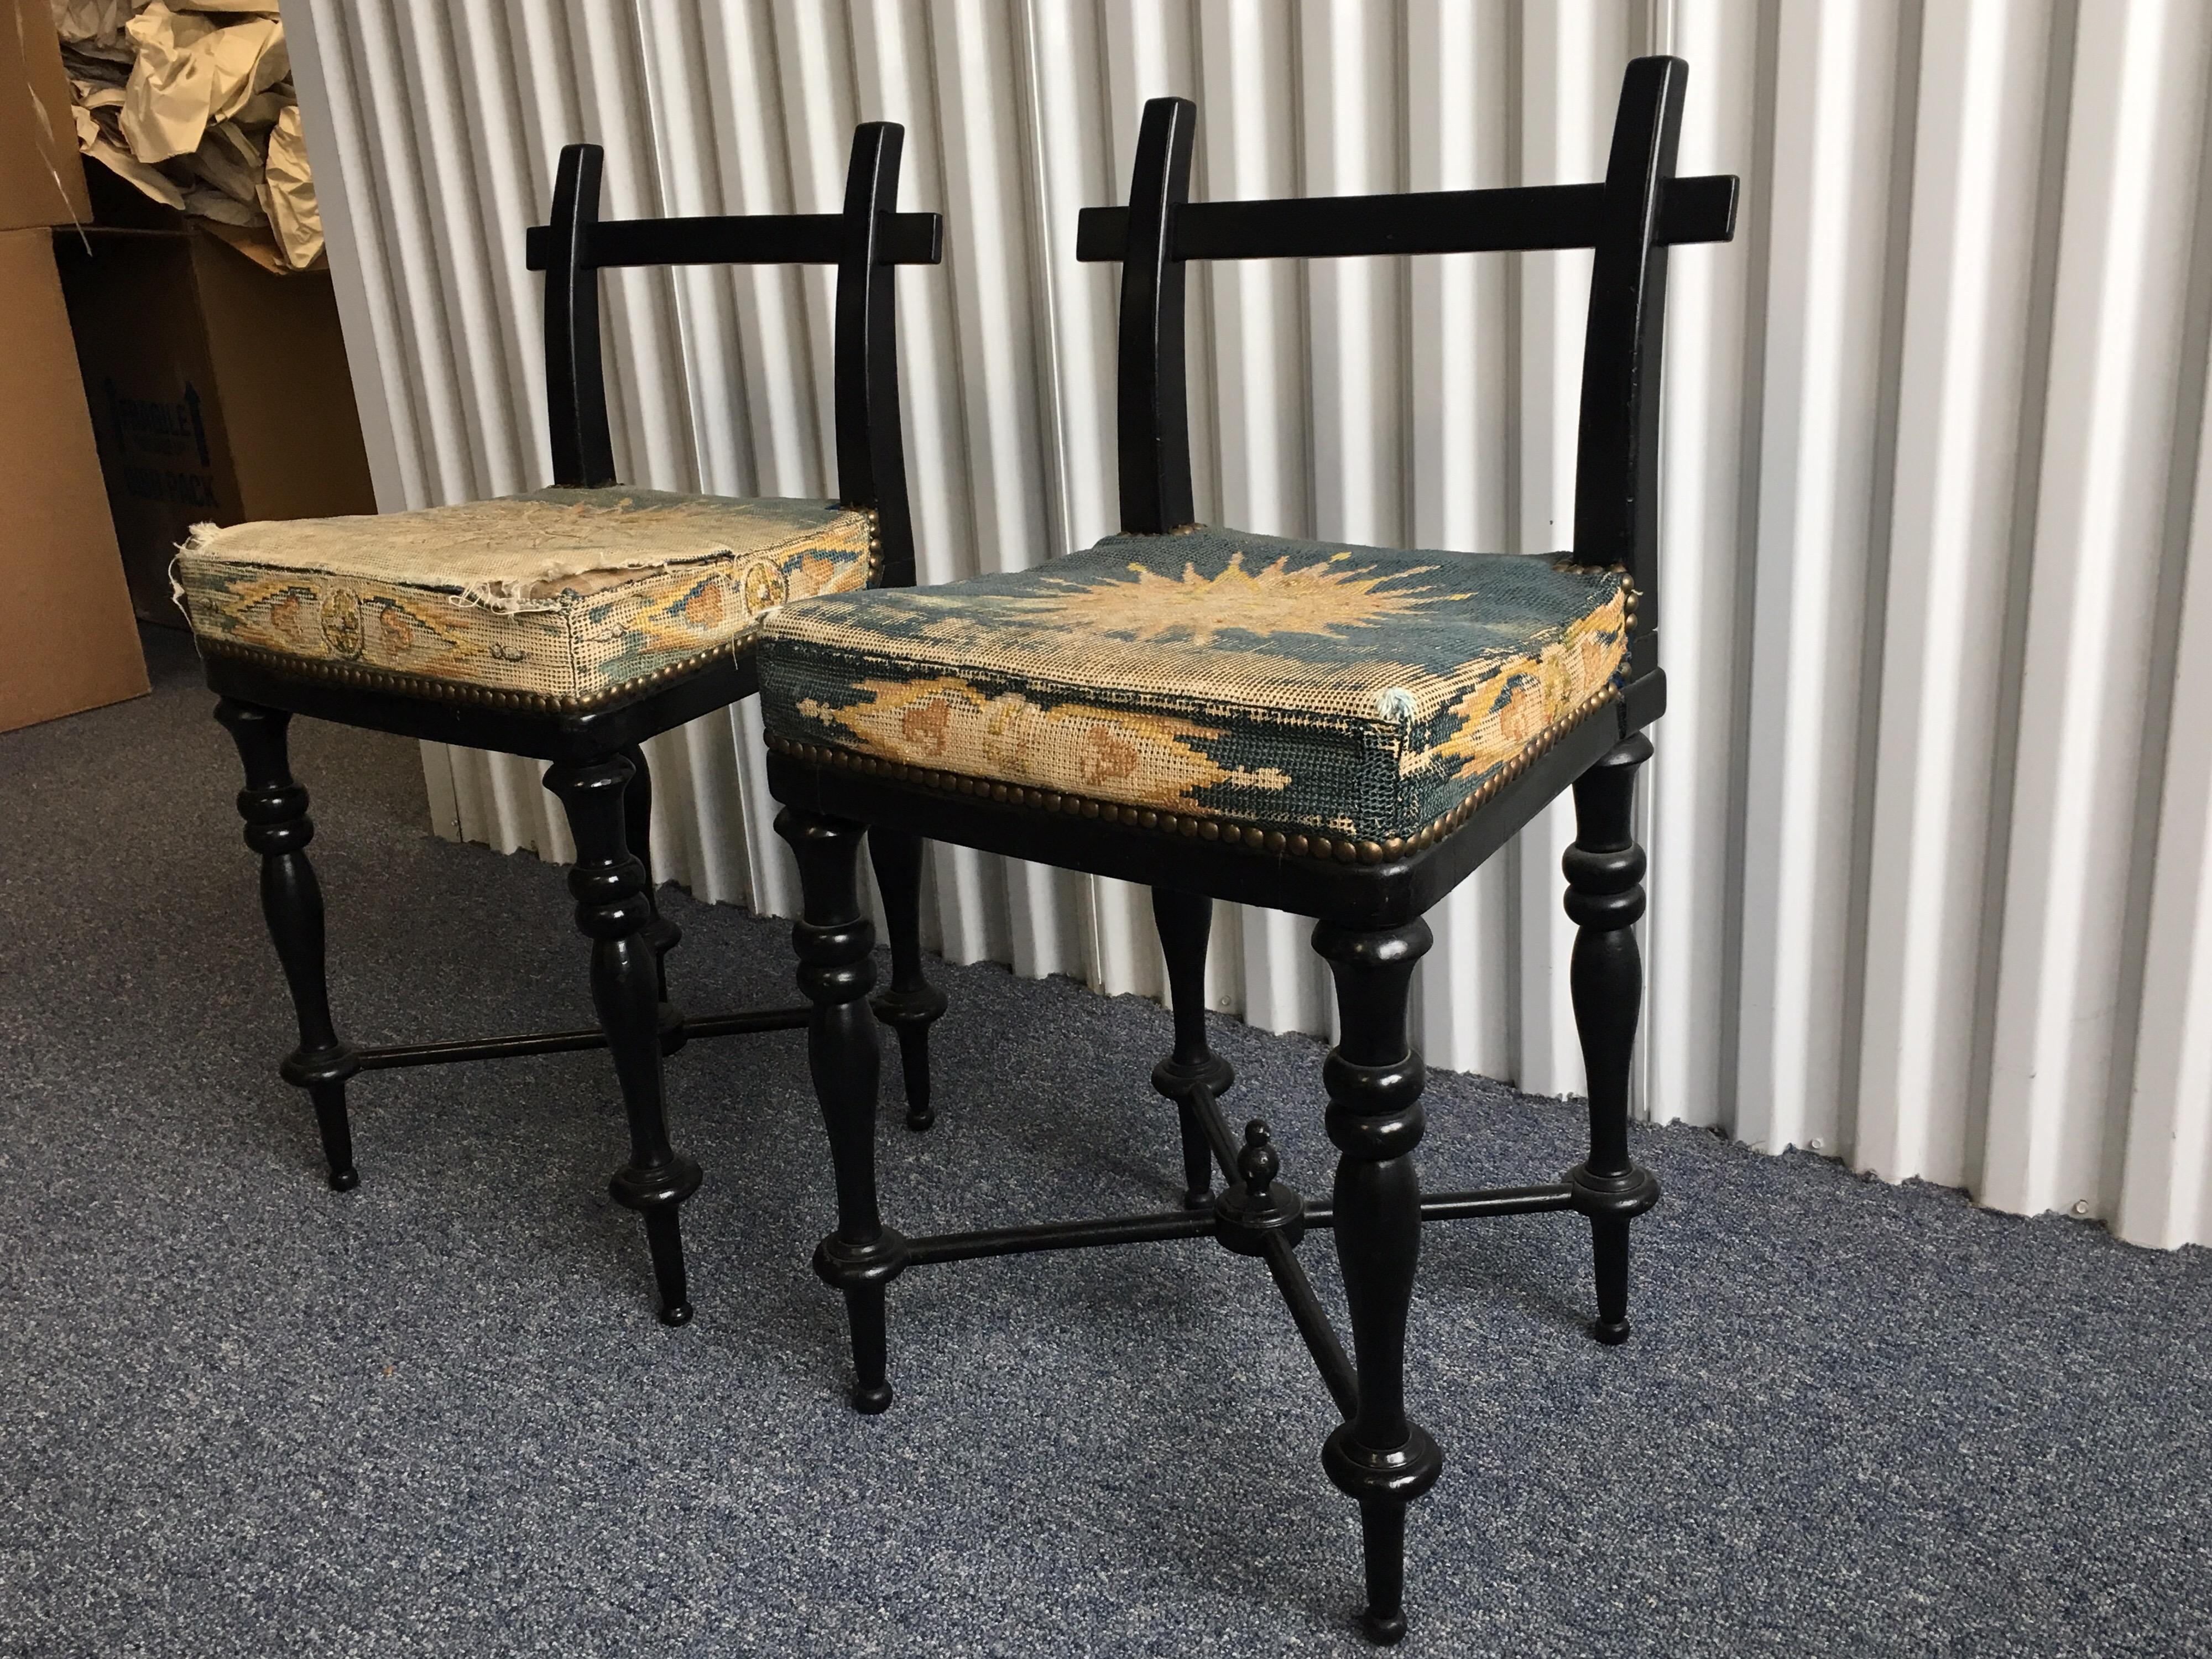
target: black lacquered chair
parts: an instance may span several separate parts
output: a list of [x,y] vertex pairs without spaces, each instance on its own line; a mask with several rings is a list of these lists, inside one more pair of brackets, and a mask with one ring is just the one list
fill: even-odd
[[[1656,641],[1659,378],[1667,248],[1732,236],[1736,180],[1673,176],[1685,65],[1653,57],[1627,70],[1605,183],[1389,197],[1188,204],[1194,106],[1171,98],[1146,106],[1128,205],[1083,214],[1078,257],[1122,262],[1119,392],[1121,536],[1042,568],[922,591],[824,597],[783,610],[765,626],[760,663],[771,780],[805,882],[798,978],[815,1009],[810,1052],[836,1169],[839,1218],[815,1266],[847,1298],[861,1410],[886,1407],[884,1286],[911,1267],[969,1257],[1204,1235],[1267,1263],[1345,1419],[1322,1449],[1328,1477],[1361,1505],[1366,1560],[1365,1631],[1380,1642],[1401,1635],[1404,1506],[1437,1479],[1442,1455],[1403,1406],[1403,1343],[1422,1224],[1441,1219],[1565,1211],[1588,1218],[1595,1243],[1598,1340],[1626,1339],[1630,1224],[1658,1194],[1627,1150],[1629,1064],[1639,1006],[1643,854],[1630,836],[1632,784],[1665,700]],[[1553,556],[1443,555],[1296,542],[1194,525],[1184,392],[1184,267],[1190,259],[1446,252],[1594,247],[1572,552]],[[1174,994],[1176,1044],[1152,1081],[1179,1106],[1190,1206],[1182,1212],[908,1239],[879,1220],[872,1146],[878,1080],[868,923],[860,905],[857,848],[884,828],[1151,885]],[[1573,789],[1578,833],[1565,860],[1567,912],[1579,926],[1571,981],[1591,1098],[1589,1157],[1551,1185],[1423,1195],[1412,1156],[1423,1134],[1423,1066],[1407,1034],[1408,982],[1431,938],[1423,915],[1560,792]],[[1341,1154],[1330,1200],[1304,1200],[1284,1183],[1263,1122],[1234,1136],[1218,1103],[1233,1079],[1204,1034],[1203,962],[1216,898],[1307,915],[1336,981],[1343,1036],[1323,1066],[1328,1131]],[[1351,1311],[1348,1359],[1294,1251],[1312,1228],[1333,1231]]]
[[[643,740],[755,692],[755,644],[763,619],[791,597],[914,581],[895,356],[894,268],[940,260],[939,216],[895,211],[903,130],[878,122],[857,130],[842,213],[602,222],[598,216],[602,151],[573,144],[560,157],[551,224],[529,231],[528,266],[546,272],[544,323],[555,487],[495,501],[362,518],[199,526],[177,562],[178,588],[247,778],[239,799],[248,846],[262,855],[262,907],[295,1003],[301,1042],[280,1073],[311,1098],[335,1189],[356,1186],[345,1085],[363,1071],[606,1047],[611,1051],[630,1127],[630,1157],[611,1178],[613,1197],[643,1217],[665,1322],[681,1325],[691,1315],[678,1209],[700,1184],[699,1166],[672,1147],[664,1110],[662,1060],[690,1039],[803,1026],[804,1006],[688,1019],[668,1004],[664,960],[679,933],[658,910],[647,860],[652,801]],[[552,762],[544,782],[562,804],[578,851],[569,881],[580,929],[592,942],[590,982],[598,1029],[386,1047],[356,1047],[338,1036],[325,993],[324,902],[305,851],[313,835],[307,792],[290,775],[286,734],[295,714]],[[832,264],[838,269],[834,359],[838,500],[739,500],[664,494],[617,483],[599,344],[599,270],[645,264]],[[927,1031],[944,1000],[922,977],[919,938],[920,840],[893,825],[872,846],[897,965],[878,1008],[906,1052],[910,1122],[929,1121]]]

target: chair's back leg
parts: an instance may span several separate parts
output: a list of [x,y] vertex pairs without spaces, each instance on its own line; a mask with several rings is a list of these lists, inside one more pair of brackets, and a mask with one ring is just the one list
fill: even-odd
[[868,830],[869,850],[885,908],[892,962],[891,986],[872,1000],[876,1016],[897,1034],[907,1103],[906,1124],[913,1131],[927,1130],[933,1122],[929,1049],[929,1029],[948,1007],[945,992],[929,982],[924,973],[920,920],[923,842],[916,834],[879,825]]
[[818,1245],[812,1262],[817,1275],[845,1296],[855,1370],[853,1404],[861,1413],[881,1413],[893,1399],[887,1376],[885,1288],[907,1264],[907,1241],[880,1220],[874,1151],[880,1064],[875,1023],[866,1000],[874,981],[873,929],[860,903],[858,863],[862,825],[786,805],[775,819],[775,831],[791,846],[799,868],[803,915],[793,929],[799,988],[812,1006],[807,1043],[810,1072],[829,1139],[836,1182],[838,1224]]
[[652,915],[646,937],[655,956],[658,996],[663,1006],[660,1018],[665,1028],[681,1024],[668,1006],[665,957],[683,939],[679,926],[661,914],[651,851],[651,830],[653,804],[653,781],[648,761],[641,744],[633,744],[619,751],[632,764],[633,775],[624,791],[625,838],[628,848],[644,866],[647,899]]
[[642,1216],[659,1294],[662,1322],[679,1326],[692,1317],[678,1211],[701,1183],[699,1166],[671,1149],[665,1112],[658,967],[651,940],[652,908],[646,900],[647,872],[628,846],[626,793],[633,776],[631,763],[618,754],[592,763],[556,763],[544,775],[544,785],[562,804],[577,848],[568,879],[578,929],[592,941],[590,978],[593,1004],[615,1064],[629,1122],[632,1157],[611,1178],[609,1189],[617,1201]]
[[1657,1200],[1657,1182],[1630,1159],[1627,1140],[1631,1066],[1643,988],[1642,966],[1632,925],[1644,915],[1645,855],[1632,838],[1631,816],[1636,773],[1652,751],[1650,741],[1639,732],[1613,746],[1574,783],[1577,838],[1564,855],[1566,912],[1579,927],[1571,963],[1571,994],[1584,1055],[1589,1106],[1589,1158],[1563,1177],[1591,1222],[1599,1313],[1590,1332],[1599,1341],[1618,1345],[1630,1335],[1627,1307],[1630,1222]]
[[1212,908],[1212,899],[1157,887],[1152,890],[1153,912],[1168,970],[1175,1030],[1172,1055],[1156,1065],[1152,1079],[1155,1088],[1177,1103],[1186,1186],[1184,1202],[1188,1208],[1202,1208],[1212,1202],[1211,1183],[1216,1155],[1189,1092],[1194,1086],[1203,1086],[1217,1099],[1231,1087],[1235,1076],[1230,1063],[1210,1050],[1205,1030],[1206,971]]

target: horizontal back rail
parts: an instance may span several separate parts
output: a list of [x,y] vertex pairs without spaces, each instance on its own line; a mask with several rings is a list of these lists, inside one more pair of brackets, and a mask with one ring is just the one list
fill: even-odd
[[[588,268],[689,264],[839,264],[848,250],[852,228],[843,214],[728,216],[598,222],[584,228],[579,252],[580,263]],[[933,264],[941,261],[942,220],[935,212],[885,213],[876,240],[876,262],[882,264]],[[531,227],[526,236],[526,268],[534,270],[549,270],[559,258],[552,226]]]
[[[1606,185],[1585,184],[1416,193],[1182,204],[1173,210],[1172,257],[1183,260],[1345,257],[1548,250],[1597,246],[1604,221]],[[1733,175],[1668,179],[1662,201],[1655,242],[1663,245],[1728,241],[1734,234],[1739,182]],[[1088,263],[1121,260],[1127,246],[1128,209],[1115,206],[1084,209],[1079,213],[1077,258]]]

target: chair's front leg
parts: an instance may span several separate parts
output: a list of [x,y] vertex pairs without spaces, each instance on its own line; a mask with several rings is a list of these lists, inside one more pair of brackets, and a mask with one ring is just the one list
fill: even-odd
[[891,986],[872,1000],[876,1016],[897,1034],[907,1105],[906,1121],[910,1130],[925,1130],[933,1123],[929,1050],[929,1030],[948,1007],[945,992],[929,982],[924,974],[920,918],[923,843],[920,836],[878,825],[867,830],[869,848],[885,909],[892,960]]
[[1632,839],[1631,814],[1636,772],[1653,751],[1649,739],[1639,732],[1614,745],[1574,783],[1577,838],[1564,855],[1566,913],[1579,927],[1571,964],[1571,994],[1585,1061],[1589,1109],[1589,1158],[1564,1176],[1592,1226],[1598,1316],[1589,1329],[1598,1341],[1617,1346],[1632,1334],[1627,1316],[1631,1221],[1658,1200],[1657,1181],[1630,1159],[1627,1140],[1631,1066],[1643,987],[1640,956],[1632,926],[1644,913],[1644,854]]
[[1334,1184],[1334,1239],[1346,1285],[1360,1388],[1357,1415],[1328,1436],[1323,1465],[1336,1486],[1361,1504],[1367,1589],[1364,1629],[1376,1642],[1395,1643],[1403,1636],[1404,1506],[1435,1484],[1442,1456],[1431,1437],[1406,1417],[1403,1395],[1404,1341],[1422,1230],[1419,1182],[1412,1154],[1424,1134],[1424,1066],[1407,1039],[1407,1006],[1413,968],[1431,943],[1427,924],[1417,920],[1391,929],[1359,930],[1321,922],[1315,930],[1314,947],[1330,964],[1337,988],[1342,1037],[1324,1062],[1328,1132],[1341,1152]]
[[590,763],[556,763],[544,775],[544,785],[563,804],[578,855],[568,878],[578,928],[592,941],[591,981],[594,1006],[614,1060],[629,1121],[632,1158],[610,1181],[612,1197],[643,1218],[660,1298],[662,1322],[680,1326],[691,1317],[678,1210],[701,1183],[699,1165],[672,1151],[665,1121],[659,1018],[659,975],[645,865],[629,849],[624,794],[634,774],[630,761],[617,754]]
[[246,782],[236,799],[246,844],[262,857],[261,901],[266,927],[277,953],[295,1008],[300,1042],[279,1066],[283,1080],[307,1091],[315,1114],[333,1189],[344,1192],[357,1187],[345,1096],[345,1081],[359,1069],[353,1050],[337,1037],[329,1007],[325,977],[325,908],[317,878],[305,851],[313,836],[307,792],[291,779],[288,753],[289,712],[227,699],[218,702],[215,717],[230,732],[243,763]]
[[1193,1085],[1203,1085],[1217,1099],[1232,1086],[1235,1075],[1229,1061],[1211,1051],[1205,1029],[1205,980],[1213,901],[1206,897],[1158,887],[1152,889],[1154,917],[1168,971],[1176,1037],[1171,1054],[1156,1065],[1152,1079],[1157,1091],[1176,1102],[1184,1170],[1186,1208],[1205,1208],[1212,1203],[1212,1151],[1188,1092]]
[[799,987],[812,1005],[808,1047],[810,1070],[830,1140],[836,1192],[838,1227],[817,1247],[814,1267],[846,1299],[856,1375],[852,1403],[865,1413],[884,1411],[893,1395],[886,1379],[885,1287],[905,1266],[907,1241],[881,1223],[878,1205],[874,1142],[880,1069],[875,1018],[866,999],[874,981],[873,929],[860,904],[858,860],[862,826],[786,806],[778,815],[775,828],[794,850],[801,878],[803,916],[793,929]]

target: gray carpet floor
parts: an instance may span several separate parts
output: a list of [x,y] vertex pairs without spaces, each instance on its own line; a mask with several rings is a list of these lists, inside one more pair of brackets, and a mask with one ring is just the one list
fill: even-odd
[[[640,1228],[604,1191],[624,1139],[603,1054],[368,1076],[354,1085],[362,1189],[330,1194],[305,1106],[273,1076],[289,1025],[233,811],[234,763],[185,657],[169,647],[152,698],[0,739],[0,1653],[14,1656],[1356,1653],[1357,1522],[1318,1466],[1330,1409],[1263,1271],[1201,1242],[917,1269],[892,1292],[894,1409],[868,1419],[846,1408],[842,1308],[807,1268],[831,1200],[798,1034],[697,1044],[672,1066],[677,1128],[708,1179],[685,1213],[699,1319],[678,1333],[656,1325]],[[1871,1184],[1814,1157],[1768,1158],[1679,1127],[1636,1135],[1668,1196],[1639,1231],[1635,1341],[1613,1352],[1586,1340],[1587,1240],[1570,1217],[1431,1228],[1412,1332],[1411,1397],[1448,1461],[1410,1528],[1412,1654],[2212,1654],[2212,1255],[2136,1251],[2082,1224],[1979,1212],[1951,1191]],[[1176,1188],[1173,1119],[1146,1080],[1169,1032],[1158,1007],[983,967],[946,969],[938,1129],[880,1136],[887,1211],[910,1230],[1164,1206]],[[578,1024],[589,1008],[560,870],[430,838],[410,745],[303,722],[295,750],[316,803],[341,1023],[363,1042]],[[1438,1074],[1423,1162],[1437,1185],[1548,1179],[1577,1155],[1577,1107]],[[673,895],[680,997],[699,1012],[789,998],[787,928]],[[1230,1109],[1272,1119],[1294,1185],[1326,1188],[1316,1043],[1221,1024],[1217,1041],[1241,1073]],[[1334,1265],[1320,1235],[1306,1255],[1333,1304]]]

